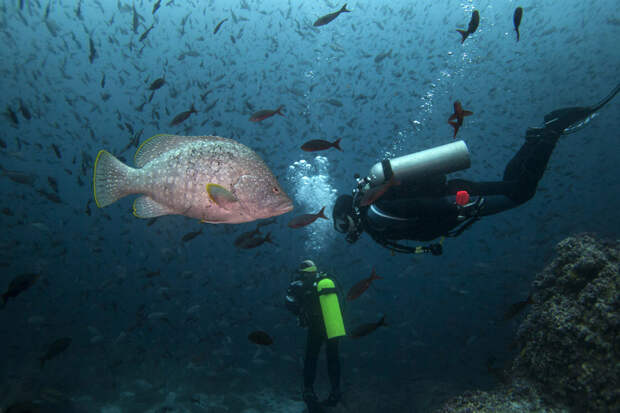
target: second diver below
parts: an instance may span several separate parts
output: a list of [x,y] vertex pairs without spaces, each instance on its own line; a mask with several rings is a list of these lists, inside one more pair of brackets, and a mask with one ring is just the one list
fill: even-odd
[[[307,406],[309,413],[321,413],[324,406],[334,406],[338,404],[341,398],[340,385],[339,338],[346,335],[340,304],[344,302],[342,293],[334,277],[318,270],[314,262],[310,260],[305,260],[300,264],[297,274],[288,286],[285,301],[287,309],[297,316],[300,326],[307,328],[307,338],[303,372],[304,382],[303,399]],[[320,404],[314,390],[314,386],[318,358],[321,347],[326,342],[327,367],[331,390],[327,399]]]
[[345,195],[338,197],[333,210],[333,221],[335,230],[345,234],[349,243],[355,243],[363,232],[367,232],[379,244],[396,252],[442,254],[442,242],[421,246],[412,246],[397,242],[401,240],[430,241],[440,237],[453,237],[459,235],[481,217],[498,213],[523,204],[534,196],[539,181],[543,175],[550,157],[560,136],[577,131],[591,120],[620,90],[620,83],[598,104],[586,107],[569,107],[553,111],[544,116],[544,126],[527,128],[525,142],[506,166],[502,181],[483,182],[460,179],[446,180],[446,174],[468,168],[470,164],[467,147],[463,140],[375,164],[366,178],[357,177],[357,186],[353,191],[353,196]]

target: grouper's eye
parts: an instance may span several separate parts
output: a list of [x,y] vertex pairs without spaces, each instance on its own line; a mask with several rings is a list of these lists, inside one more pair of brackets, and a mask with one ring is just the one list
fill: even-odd
[[276,187],[272,187],[272,191],[275,195],[276,194],[280,193],[280,190]]

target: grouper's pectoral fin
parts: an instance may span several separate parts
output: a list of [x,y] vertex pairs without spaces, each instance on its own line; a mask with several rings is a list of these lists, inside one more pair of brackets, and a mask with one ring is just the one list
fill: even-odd
[[230,210],[232,206],[238,203],[238,200],[236,196],[225,188],[220,185],[212,183],[208,183],[206,186],[206,190],[208,194],[210,199],[217,205],[222,208],[226,210]]
[[170,208],[164,205],[159,203],[151,198],[147,196],[141,196],[134,201],[133,208],[133,215],[139,218],[153,218],[165,215],[176,214]]

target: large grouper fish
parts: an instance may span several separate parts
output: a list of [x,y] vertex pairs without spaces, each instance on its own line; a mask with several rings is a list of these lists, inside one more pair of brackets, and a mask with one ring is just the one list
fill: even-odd
[[277,180],[265,163],[252,149],[231,139],[214,136],[182,136],[161,134],[154,136],[142,143],[134,157],[136,168],[129,167],[105,150],[99,152],[94,164],[93,187],[95,203],[102,208],[130,194],[143,194],[133,203],[133,213],[138,218],[150,218],[173,214],[182,215],[210,223],[242,223],[284,214],[293,209],[292,202],[280,186]]

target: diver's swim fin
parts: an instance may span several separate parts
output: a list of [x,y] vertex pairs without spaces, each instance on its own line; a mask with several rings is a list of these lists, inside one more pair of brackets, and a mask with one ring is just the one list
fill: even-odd
[[591,108],[592,111],[595,112],[602,108],[605,105],[617,95],[620,91],[620,82],[609,94],[596,105]]
[[588,107],[572,107],[559,109],[551,112],[544,117],[545,127],[563,134],[567,134],[575,132],[579,130],[589,122],[592,118],[596,116],[598,111],[616,96],[620,91],[620,84],[618,84],[607,96],[594,106]]

